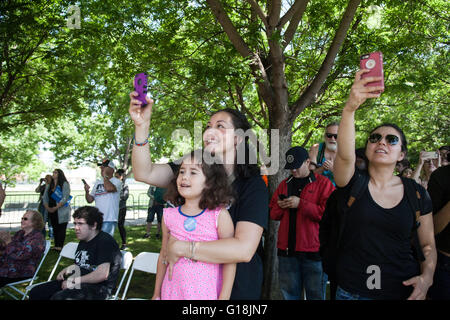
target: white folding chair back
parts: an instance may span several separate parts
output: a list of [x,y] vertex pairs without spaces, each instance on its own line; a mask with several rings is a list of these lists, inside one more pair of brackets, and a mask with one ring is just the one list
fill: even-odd
[[[50,249],[51,243],[49,240],[46,240],[46,243],[44,251],[39,264],[34,274],[31,278],[11,283],[5,285],[4,290],[5,288],[4,293],[8,295],[14,299],[18,300],[19,298],[6,290],[10,289],[14,291],[20,295],[22,300],[24,300],[27,296],[31,286],[36,278],[39,271]],[[27,287],[26,287],[25,291],[21,291],[20,289],[15,286],[19,285],[24,284],[28,283]]]
[[63,247],[52,271],[47,281],[51,280],[57,268],[62,257],[73,260],[75,259],[75,253],[78,246],[78,243],[74,242],[69,242]]
[[122,300],[125,300],[129,285],[135,270],[141,271],[149,273],[156,274],[157,270],[157,265],[158,261],[159,253],[149,252],[141,252],[135,257],[127,283],[122,296]]
[[132,264],[133,260],[133,256],[131,252],[123,250],[121,250],[122,256],[121,269],[124,270],[124,271],[116,291],[111,300],[117,300],[120,291],[122,287],[123,283]]

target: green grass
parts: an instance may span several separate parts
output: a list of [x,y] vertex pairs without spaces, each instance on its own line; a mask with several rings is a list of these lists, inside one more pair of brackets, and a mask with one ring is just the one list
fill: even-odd
[[[151,233],[152,239],[143,239],[142,237],[145,232],[145,225],[139,226],[126,226],[127,236],[127,251],[130,251],[135,258],[140,252],[159,252],[161,247],[161,240],[155,239],[154,235],[156,234],[156,226],[152,226]],[[153,294],[155,275],[137,271],[135,271],[128,290],[127,297],[132,298],[137,298],[150,299]],[[59,255],[58,251],[50,250],[39,272],[37,281],[35,283],[43,282],[47,280],[54,266]],[[68,229],[66,235],[65,243],[72,242],[78,242],[73,229]],[[73,261],[62,258],[58,268],[52,279],[56,278],[57,273],[65,267],[73,263]],[[118,230],[116,227],[115,235],[114,237],[119,245],[121,247],[121,242]],[[9,296],[2,294],[0,296],[0,300],[11,300]],[[127,278],[124,283],[119,297],[121,297],[124,288],[125,288]],[[122,276],[122,271],[120,272],[118,283]]]

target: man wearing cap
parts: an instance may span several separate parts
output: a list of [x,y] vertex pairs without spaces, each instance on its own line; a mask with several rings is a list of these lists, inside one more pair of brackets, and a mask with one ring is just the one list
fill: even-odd
[[114,176],[115,166],[111,160],[106,159],[97,165],[101,167],[101,174],[102,178],[96,181],[91,192],[89,192],[90,188],[89,184],[85,184],[85,198],[88,203],[95,201],[95,205],[103,215],[103,220],[102,231],[108,233],[113,236],[118,219],[121,185],[121,181]]
[[293,147],[286,152],[286,162],[285,169],[291,170],[291,175],[279,184],[270,202],[270,215],[271,219],[280,221],[277,245],[278,251],[280,288],[286,300],[296,300],[303,299],[303,289],[305,289],[305,295],[307,300],[325,300],[326,279],[323,273],[319,249],[319,223],[325,209],[326,201],[334,189],[333,185],[330,180],[319,174],[309,171],[310,161],[307,150],[301,147]]

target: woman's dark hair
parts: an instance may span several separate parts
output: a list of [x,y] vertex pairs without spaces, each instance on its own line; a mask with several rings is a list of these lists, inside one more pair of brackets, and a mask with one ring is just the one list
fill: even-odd
[[[390,127],[394,129],[398,132],[400,136],[401,146],[401,151],[404,152],[404,158],[406,158],[407,154],[407,142],[406,137],[402,129],[395,124],[389,123],[384,123],[386,124],[382,124],[374,128],[374,129],[370,131],[369,135],[373,133],[373,132],[382,127]],[[368,140],[367,139],[365,147],[367,147]]]
[[[58,172],[58,179],[56,185],[60,186],[61,190],[63,187],[64,182],[67,182],[67,180],[64,173],[61,169],[57,169],[53,170]],[[54,183],[53,178],[50,185],[50,189],[53,189],[54,185]]]
[[[244,163],[236,163],[237,161],[235,159],[235,169],[234,174],[239,177],[248,178],[256,175],[260,175],[260,169],[258,165],[250,163],[250,159],[256,159],[256,152],[254,147],[251,148],[249,144],[249,139],[248,135],[244,135],[243,146],[236,146],[236,150],[241,150],[238,152],[244,152],[245,158]],[[213,115],[222,112],[224,112],[230,115],[234,129],[241,129],[244,133],[251,128],[246,116],[239,111],[234,109],[229,108],[225,108],[220,110],[213,113]]]
[[84,206],[77,209],[72,216],[75,219],[85,219],[86,223],[91,226],[94,226],[95,223],[97,223],[96,230],[101,230],[103,222],[103,213],[99,211],[99,209],[95,207],[91,206]]
[[[200,209],[214,209],[221,206],[225,207],[231,203],[233,192],[229,183],[227,174],[223,165],[215,162],[209,165],[203,158],[203,154],[200,149],[200,152],[193,151],[183,159],[183,161],[190,158],[192,160],[198,162],[205,177],[205,184],[199,204]],[[177,187],[177,179],[179,174],[179,170],[169,185],[164,197],[165,201],[170,201],[173,205],[178,206],[185,204],[185,200],[179,193]]]

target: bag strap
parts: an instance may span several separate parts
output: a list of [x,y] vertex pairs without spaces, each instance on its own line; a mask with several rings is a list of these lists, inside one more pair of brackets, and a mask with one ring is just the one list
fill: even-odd
[[339,197],[338,208],[342,208],[342,214],[341,214],[339,230],[337,242],[337,246],[339,246],[342,236],[345,225],[347,213],[350,208],[363,194],[368,186],[369,181],[370,177],[366,174],[358,174],[355,181],[350,190],[350,195],[346,203],[342,203],[343,198]]
[[413,217],[412,240],[412,244],[415,251],[415,255],[420,262],[425,260],[418,236],[417,230],[421,224],[418,220],[421,215],[423,211],[423,205],[421,196],[418,188],[418,184],[414,180],[409,178],[401,177],[404,188],[404,192],[406,195],[409,205],[412,210],[411,212]]

